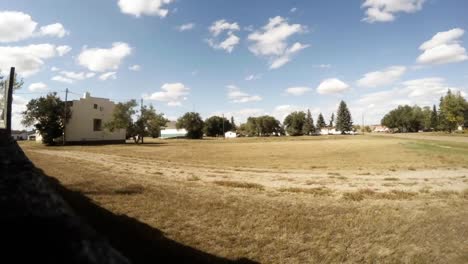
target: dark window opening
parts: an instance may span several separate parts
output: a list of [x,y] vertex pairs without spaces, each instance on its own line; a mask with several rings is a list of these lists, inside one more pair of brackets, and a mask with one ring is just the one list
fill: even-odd
[[93,122],[93,130],[96,131],[102,131],[102,120],[100,119],[94,119]]
[[98,107],[98,105],[96,104],[94,104],[94,109],[97,109]]

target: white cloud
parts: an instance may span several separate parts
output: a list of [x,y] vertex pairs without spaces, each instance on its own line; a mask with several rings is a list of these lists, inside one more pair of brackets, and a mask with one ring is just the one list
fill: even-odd
[[416,79],[405,81],[399,84],[392,89],[362,95],[359,99],[351,104],[350,108],[354,115],[360,116],[364,112],[366,124],[375,123],[380,123],[381,118],[387,113],[399,105],[403,105],[405,104],[412,105],[416,104],[422,107],[425,106],[431,106],[438,103],[439,98],[445,94],[449,89],[455,92],[460,90],[465,97],[466,95],[466,89],[458,87],[454,87],[447,84],[445,79],[437,77]]
[[23,113],[26,109],[26,104],[27,106],[28,101],[27,99],[21,96],[13,94],[12,111],[12,128],[16,130],[21,130],[25,128],[21,123],[21,122],[23,118],[22,111]]
[[78,57],[78,63],[92,71],[103,72],[109,70],[114,70],[118,69],[123,59],[131,54],[132,49],[127,43],[119,42],[114,42],[111,49],[95,48],[89,49],[85,47]]
[[42,26],[39,31],[39,35],[44,36],[48,36],[62,38],[67,35],[69,35],[69,31],[67,31],[61,23],[53,23],[55,24],[45,25],[47,26]]
[[133,65],[129,67],[129,70],[134,71],[140,71],[141,70],[141,66],[139,65]]
[[38,83],[33,83],[29,85],[28,90],[32,92],[39,92],[48,90],[48,86],[44,83],[40,82],[36,82]]
[[435,35],[429,40],[424,43],[418,48],[424,52],[417,58],[417,62],[423,64],[442,64],[458,62],[468,60],[465,48],[460,45],[460,39],[464,34],[464,30],[459,28],[455,28],[444,32],[439,32]]
[[234,23],[230,23],[223,19],[216,21],[210,26],[209,30],[212,34],[215,37],[219,35],[223,32],[225,31],[230,32],[239,31],[240,29],[239,25],[235,22]]
[[262,75],[260,74],[253,74],[249,75],[246,77],[245,78],[246,81],[252,81],[256,80],[261,79]]
[[46,59],[49,59],[57,55],[56,48],[54,45],[48,44],[36,44],[38,45],[18,46],[13,47],[9,46],[0,47],[0,68],[3,74],[6,74],[6,71],[13,65],[15,66],[18,73],[22,76],[27,77],[32,75],[36,73],[40,70]]
[[287,94],[293,95],[295,96],[299,96],[304,94],[312,90],[311,88],[307,87],[290,87],[285,90]]
[[51,80],[65,83],[69,83],[70,84],[74,82],[75,81],[69,78],[64,77],[60,75],[57,75],[53,77],[52,76]]
[[115,80],[117,78],[116,73],[117,72],[106,72],[108,73],[101,74],[99,77],[100,80],[105,81],[109,79]]
[[60,74],[65,77],[69,79],[78,80],[83,80],[91,78],[95,76],[95,73],[89,72],[88,73],[84,72],[77,72],[65,71],[61,71]]
[[166,17],[169,12],[169,10],[165,7],[174,1],[172,0],[119,0],[118,5],[122,13],[127,14],[133,15],[139,18],[141,15],[158,16],[162,18]]
[[298,9],[295,7],[291,8],[290,11],[291,13],[295,13]]
[[366,17],[361,20],[369,23],[380,22],[387,22],[395,20],[395,13],[403,12],[406,13],[413,13],[418,11],[422,9],[422,6],[425,0],[367,0],[362,4],[361,8],[366,8]]
[[10,42],[19,41],[31,37],[36,28],[37,24],[35,21],[33,21],[30,15],[21,12],[7,11],[2,11],[0,14],[0,42]]
[[366,73],[363,77],[357,81],[357,85],[364,87],[376,87],[388,85],[393,83],[400,79],[400,78],[406,71],[406,67],[402,66],[392,66],[383,70]]
[[332,65],[330,64],[321,64],[313,66],[319,68],[324,69],[328,69],[332,67]]
[[66,45],[61,45],[63,46],[58,46],[56,49],[58,53],[59,56],[63,56],[72,50],[72,48],[71,47]]
[[177,30],[181,32],[186,31],[192,30],[195,26],[195,24],[193,23],[186,23],[188,24],[183,24],[177,27]]
[[[235,47],[240,42],[240,38],[233,33],[238,30],[239,32],[240,28],[237,23],[230,23],[223,19],[214,22],[210,27],[209,30],[212,35],[212,38],[207,39],[207,43],[214,49],[221,49],[231,53]],[[223,41],[219,40],[219,35],[224,32],[226,32],[226,37]]]
[[248,95],[250,94],[244,92],[239,88],[233,85],[229,85],[227,86],[228,90],[228,98],[232,101],[230,102],[239,103],[244,103],[257,101],[261,101],[262,99],[263,98],[257,95]]
[[309,46],[297,42],[288,47],[288,39],[295,34],[299,33],[303,33],[308,30],[305,26],[298,24],[290,24],[283,18],[279,16],[272,18],[270,18],[268,24],[261,29],[249,34],[248,39],[253,43],[248,49],[257,56],[261,56],[269,58],[270,62],[270,69],[275,69],[282,66],[291,60],[292,55]]
[[335,78],[331,78],[331,79],[324,79],[316,89],[319,94],[335,94],[344,92],[350,89],[350,86],[340,80]]
[[54,72],[61,70],[60,69],[60,68],[53,66],[52,68],[51,66],[51,71]]
[[170,106],[178,106],[182,104],[182,101],[187,99],[186,97],[189,93],[190,89],[181,83],[166,83],[161,87],[161,91],[156,92],[150,95],[143,95],[143,98],[150,100],[161,101],[166,102]]

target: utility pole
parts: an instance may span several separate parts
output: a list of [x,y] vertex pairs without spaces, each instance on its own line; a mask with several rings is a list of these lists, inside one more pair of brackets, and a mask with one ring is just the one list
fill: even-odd
[[222,114],[222,119],[223,133],[223,137],[225,140],[225,132],[224,129],[225,131],[224,120],[224,114]]
[[363,136],[365,131],[364,124],[364,111],[362,114],[362,128],[361,128],[362,130]]
[[6,123],[6,132],[9,139],[11,135],[11,131],[12,125],[11,127],[12,114],[12,110],[13,92],[15,80],[15,68],[11,66],[9,79],[8,83],[6,103],[5,108],[6,106],[6,113],[7,113],[5,121]]
[[63,137],[63,145],[67,144],[66,143],[66,132],[67,116],[67,104],[68,92],[69,92],[68,88],[66,88],[65,92],[65,96],[64,113],[64,120]]

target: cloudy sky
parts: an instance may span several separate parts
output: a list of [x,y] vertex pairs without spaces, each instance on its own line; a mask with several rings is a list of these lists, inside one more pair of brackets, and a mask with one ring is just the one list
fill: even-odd
[[255,0],[249,1],[227,0],[42,0],[0,0],[0,68],[4,74],[14,65],[25,80],[25,86],[14,95],[14,128],[19,129],[20,113],[29,99],[54,91],[63,96],[66,88],[71,89],[70,99],[77,99],[87,90],[94,96],[110,98],[115,101],[144,98],[146,104],[152,104],[169,118],[175,118],[188,111],[198,111],[206,118],[214,114],[233,115],[239,122],[249,116],[272,114],[281,120],[291,111],[309,109],[316,115],[322,111],[327,120],[342,99],[348,103],[356,123],[361,123],[363,113],[367,124],[378,123],[385,112],[400,104],[432,105],[448,88],[468,93],[468,38],[465,32],[468,28],[468,0],[339,0],[305,1]]

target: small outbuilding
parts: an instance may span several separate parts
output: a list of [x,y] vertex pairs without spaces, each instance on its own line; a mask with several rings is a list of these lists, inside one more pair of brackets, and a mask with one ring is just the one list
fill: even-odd
[[225,133],[225,138],[237,138],[237,136],[236,132],[230,131],[229,131]]

